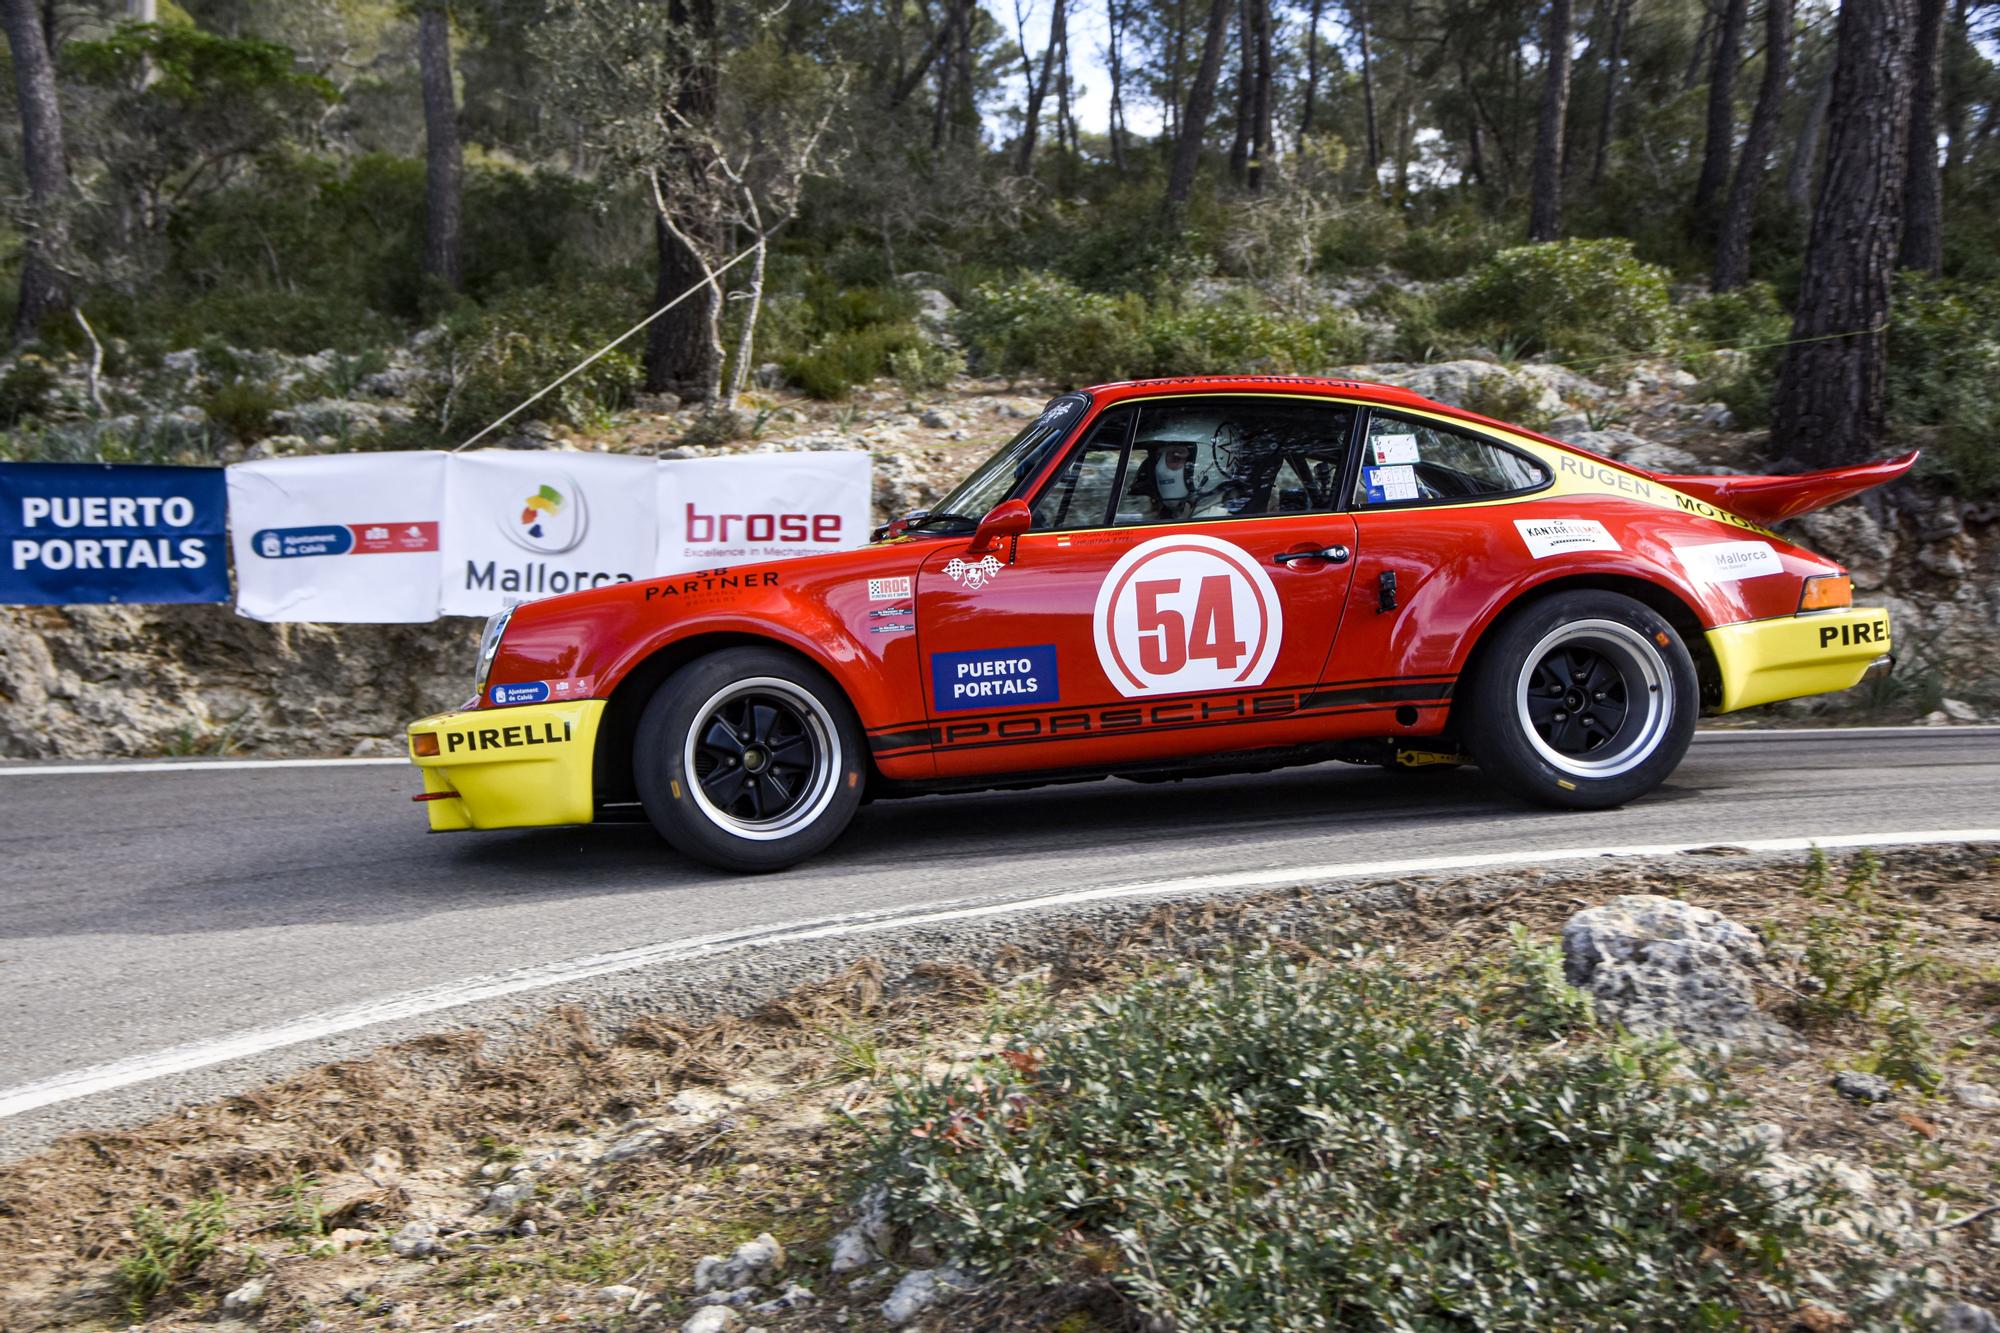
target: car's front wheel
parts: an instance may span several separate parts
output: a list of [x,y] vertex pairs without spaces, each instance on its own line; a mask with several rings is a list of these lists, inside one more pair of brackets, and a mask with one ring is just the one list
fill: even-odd
[[823,850],[845,829],[861,799],[864,780],[864,739],[852,710],[832,679],[812,664],[776,649],[736,648],[713,653],[684,665],[663,682],[642,714],[634,746],[634,777],[644,809],[663,838],[687,856],[724,870],[754,872],[784,869]]
[[1466,737],[1480,769],[1512,793],[1548,805],[1593,809],[1620,805],[1653,790],[1677,767],[1690,743],[1698,710],[1698,689],[1692,656],[1671,623],[1646,605],[1619,594],[1596,590],[1555,594],[1513,613],[1497,628],[1471,684]]

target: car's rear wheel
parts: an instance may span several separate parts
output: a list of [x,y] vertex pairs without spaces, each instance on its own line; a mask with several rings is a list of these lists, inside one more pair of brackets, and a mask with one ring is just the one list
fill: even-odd
[[832,679],[813,665],[776,649],[736,648],[695,659],[669,676],[646,706],[635,737],[634,776],[643,807],[660,834],[680,852],[717,868],[746,872],[781,870],[822,851],[845,829],[862,797],[864,740],[852,710]]
[[1575,808],[1602,808],[1625,803],[1654,789],[1678,766],[1692,737],[1698,709],[1698,690],[1692,656],[1671,623],[1646,605],[1617,593],[1579,591],[1553,595],[1512,614],[1497,628],[1471,684],[1467,738],[1480,769],[1512,793],[1545,804]]

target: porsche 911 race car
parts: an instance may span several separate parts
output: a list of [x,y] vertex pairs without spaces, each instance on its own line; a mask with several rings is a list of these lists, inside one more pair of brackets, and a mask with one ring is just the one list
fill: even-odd
[[934,509],[892,522],[862,549],[624,583],[518,605],[487,624],[472,702],[408,729],[434,830],[578,824],[644,815],[683,854],[732,871],[778,870],[830,845],[866,798],[1118,776],[1149,780],[1346,759],[1387,764],[1474,762],[1496,784],[1529,800],[1583,809],[1616,806],[1654,790],[1681,761],[1699,715],[1849,688],[1889,660],[1888,614],[1854,605],[1845,571],[1763,527],[1835,503],[1907,472],[1917,456],[1793,477],[1669,476],[1640,469],[1389,386],[1280,377],[1202,377],[1120,383],[1062,395]]

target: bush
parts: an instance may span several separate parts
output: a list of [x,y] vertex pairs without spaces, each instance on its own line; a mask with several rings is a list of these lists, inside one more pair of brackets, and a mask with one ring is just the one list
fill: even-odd
[[45,409],[49,396],[60,384],[60,377],[54,366],[41,356],[30,352],[19,355],[0,375],[0,428],[12,428],[25,418],[38,415]]
[[965,357],[955,348],[927,340],[891,353],[888,359],[888,370],[908,398],[914,398],[943,389],[957,376],[964,373],[966,366]]
[[[1715,1095],[1712,1070],[1691,1078],[1667,1047],[1605,1037],[1550,1045],[1541,1036],[1579,1022],[1587,1008],[1560,980],[1548,952],[1519,945],[1497,988],[1478,979],[1423,980],[1389,953],[1354,951],[1314,966],[1261,955],[1184,969],[1095,1001],[1079,1020],[1044,1027],[970,1075],[896,1090],[874,1145],[875,1172],[901,1222],[926,1230],[953,1260],[1014,1282],[1059,1282],[1102,1273],[1153,1322],[1185,1329],[1708,1327],[1739,1321],[1743,1303],[1790,1303],[1812,1277],[1798,1261],[1811,1202],[1759,1182],[1765,1151]],[[1899,1296],[1887,1277],[1848,1312]]]
[[893,355],[924,346],[927,340],[912,324],[858,326],[828,334],[807,353],[783,360],[784,375],[811,397],[821,399],[843,399],[856,387],[889,373]]
[[[470,306],[449,320],[442,335],[425,345],[426,381],[416,398],[421,417],[441,438],[469,434],[511,410],[629,326],[632,312],[627,295],[616,288],[589,286],[564,290],[532,289],[509,296],[484,309]],[[629,342],[610,352],[531,407],[525,416],[583,427],[599,423],[605,414],[628,404],[643,380],[635,344]]]
[[1908,271],[1898,276],[1889,334],[1888,409],[1893,425],[1903,432],[1929,437],[1925,471],[1960,493],[1976,499],[2000,495],[2000,282],[1977,284],[1931,279]]
[[1447,294],[1439,310],[1442,323],[1494,343],[1509,341],[1524,355],[1542,353],[1565,358],[1608,358],[1621,353],[1670,351],[1680,335],[1681,319],[1670,300],[1667,271],[1635,258],[1630,241],[1616,239],[1559,241],[1504,250],[1475,270]]
[[171,1221],[149,1206],[136,1212],[131,1228],[133,1252],[121,1261],[117,1274],[128,1314],[141,1320],[156,1297],[190,1277],[220,1246],[229,1226],[226,1202],[219,1190],[190,1206]]
[[1786,341],[1792,321],[1779,303],[1774,288],[1769,282],[1758,281],[1724,292],[1702,294],[1683,303],[1682,311],[1692,337],[1705,348],[1741,348]]
[[206,394],[199,404],[212,422],[237,441],[247,443],[262,439],[271,433],[273,415],[286,404],[284,399],[269,386],[259,380],[231,377]]

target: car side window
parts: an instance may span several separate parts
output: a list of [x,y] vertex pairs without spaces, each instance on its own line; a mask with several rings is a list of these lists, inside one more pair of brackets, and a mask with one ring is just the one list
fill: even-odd
[[1420,502],[1441,503],[1534,490],[1550,481],[1550,473],[1537,461],[1502,445],[1432,423],[1375,412],[1371,416],[1355,485],[1354,506],[1360,508]]
[[1103,527],[1135,407],[1127,405],[1112,408],[1101,415],[1032,507],[1034,531]]
[[1341,480],[1357,411],[1350,405],[1324,401],[1270,397],[1201,396],[1142,403],[1113,523],[1122,526],[1331,511],[1338,509]]

